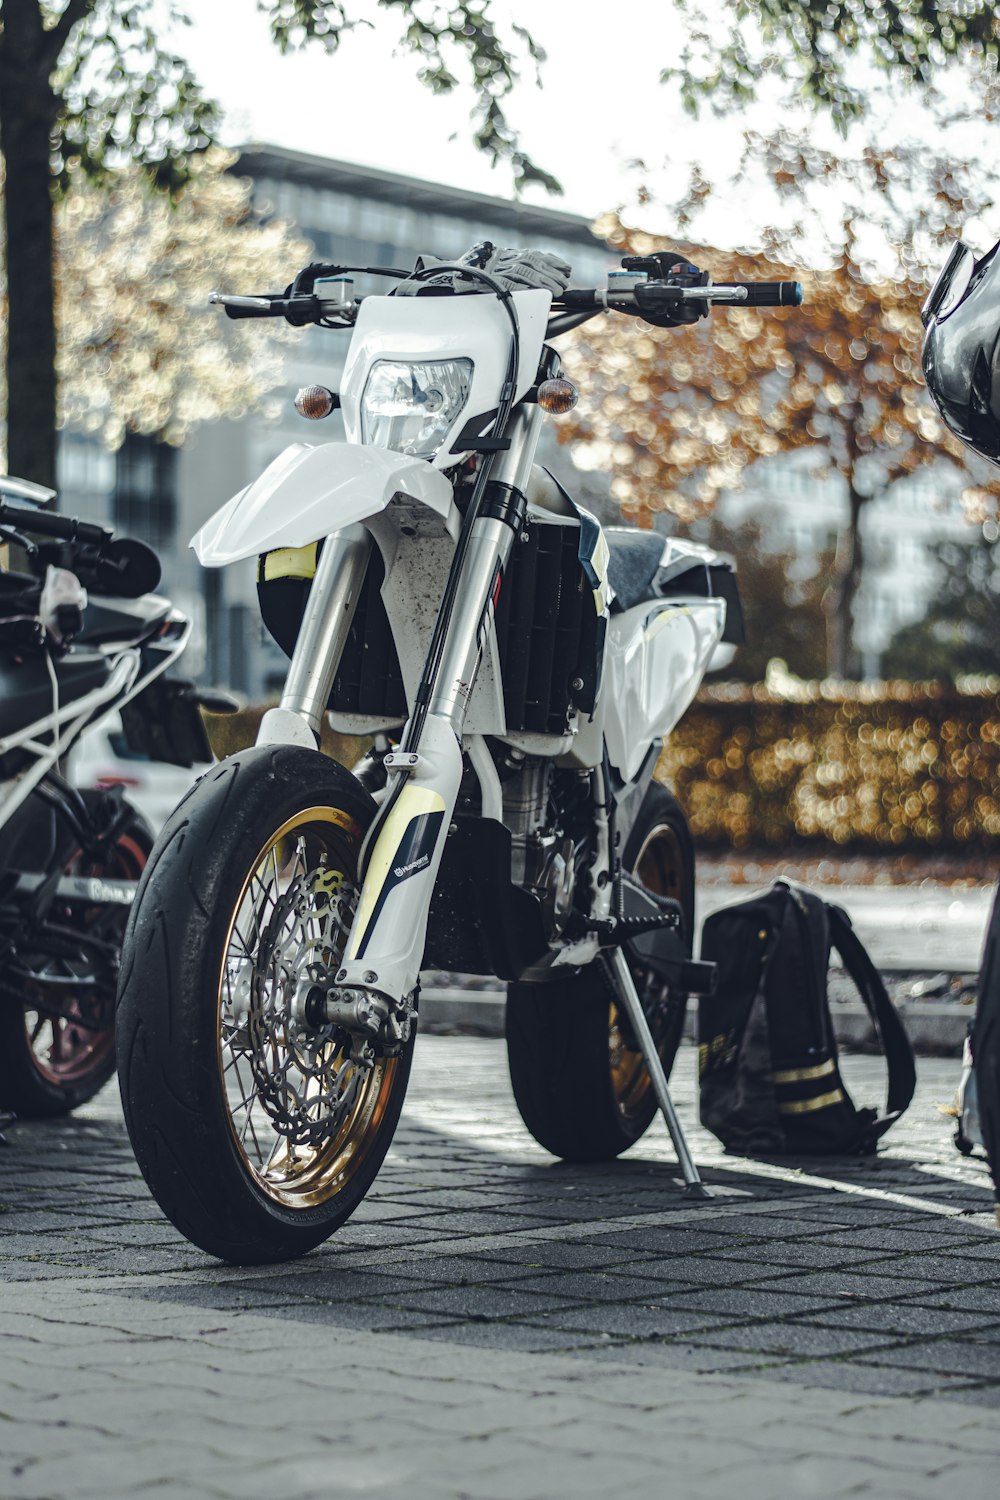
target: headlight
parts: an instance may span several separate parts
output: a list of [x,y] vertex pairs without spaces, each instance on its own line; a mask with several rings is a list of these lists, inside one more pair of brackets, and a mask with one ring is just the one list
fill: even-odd
[[468,399],[473,371],[473,360],[463,358],[438,362],[377,361],[370,370],[361,401],[362,442],[387,448],[421,458],[432,458]]

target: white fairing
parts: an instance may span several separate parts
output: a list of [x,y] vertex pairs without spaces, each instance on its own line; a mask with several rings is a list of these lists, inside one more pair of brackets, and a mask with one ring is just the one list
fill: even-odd
[[224,504],[195,535],[191,544],[203,566],[221,567],[279,547],[303,547],[344,527],[382,512],[396,494],[404,494],[437,513],[451,530],[459,524],[450,482],[427,462],[384,449],[348,443],[331,443],[315,446],[299,443],[286,448],[252,484]]
[[725,603],[720,599],[699,599],[687,602],[644,603],[610,619],[602,691],[604,730],[611,762],[627,780],[635,776],[653,741],[669,734],[694,697],[725,625]]
[[[467,358],[473,362],[472,384],[465,406],[456,416],[430,465],[439,470],[453,467],[464,454],[453,451],[454,442],[471,418],[496,412],[507,370],[512,334],[511,322],[500,301],[491,296],[464,295],[449,297],[367,297],[361,304],[347,357],[340,392],[346,435],[354,442],[361,443],[361,401],[369,371],[376,360],[434,361]],[[520,358],[514,399],[520,399],[534,383],[551,303],[550,293],[542,290],[529,290],[512,295],[520,332]],[[483,432],[490,424],[484,419]]]

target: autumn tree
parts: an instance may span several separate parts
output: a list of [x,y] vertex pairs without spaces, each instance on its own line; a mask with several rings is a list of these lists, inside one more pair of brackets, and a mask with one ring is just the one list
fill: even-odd
[[149,193],[140,168],[123,170],[107,190],[85,180],[75,180],[58,207],[55,220],[56,314],[61,422],[98,434],[109,447],[117,447],[127,430],[159,435],[178,443],[195,422],[246,413],[271,389],[279,374],[284,343],[298,336],[284,326],[232,323],[206,308],[206,289],[232,276],[238,285],[280,280],[308,251],[280,220],[261,225],[251,212],[251,184],[231,174],[232,155],[215,149],[190,160],[187,182],[172,201]]
[[[156,28],[164,7],[149,0],[0,0],[0,150],[4,159],[3,207],[7,257],[7,446],[10,471],[52,486],[55,475],[57,382],[53,271],[53,206],[73,176],[106,184],[126,165],[141,167],[150,185],[174,194],[187,178],[191,158],[209,147],[221,123],[217,107],[204,97],[186,61],[163,45]],[[258,0],[281,50],[316,44],[334,52],[351,27],[379,6],[399,15],[403,45],[415,56],[422,81],[438,93],[456,86],[456,67],[467,73],[476,95],[476,142],[495,159],[510,162],[517,181],[537,179],[557,187],[520,149],[501,105],[516,76],[511,56],[488,20],[488,0],[456,0],[446,7],[420,0]],[[533,45],[523,32],[523,49],[533,57]],[[174,20],[183,20],[183,10],[174,7]]]
[[[845,484],[846,514],[826,599],[829,670],[851,676],[857,664],[852,642],[853,607],[863,571],[861,512],[899,479],[945,455],[962,467],[968,456],[941,424],[923,386],[920,361],[923,332],[919,315],[937,245],[983,203],[962,172],[947,160],[933,161],[926,147],[851,161],[850,182],[860,195],[857,208],[845,197],[845,163],[789,135],[749,141],[749,156],[764,166],[777,189],[797,193],[809,179],[834,184],[844,215],[825,269],[800,270],[806,231],[801,222],[765,233],[769,253],[720,252],[687,241],[675,247],[720,280],[799,278],[804,285],[804,305],[779,311],[715,310],[706,323],[662,333],[617,317],[579,330],[572,358],[584,393],[577,420],[564,435],[591,447],[590,462],[607,461],[615,468],[614,491],[626,515],[648,525],[659,509],[687,518],[711,510],[720,494],[738,487],[753,462],[798,449],[812,449],[817,472],[834,470]],[[627,253],[646,253],[666,242],[626,228],[616,216],[602,228]],[[698,180],[675,216],[690,225],[695,200],[703,200],[708,188]],[[871,233],[880,208],[895,227],[871,247]],[[912,219],[905,224],[889,203],[893,194]],[[983,473],[983,485],[996,491],[997,484]]]
[[[0,151],[5,159],[4,210],[8,248],[8,461],[15,470],[46,484],[54,479],[56,391],[52,272],[52,204],[73,168],[101,182],[128,163],[143,167],[153,185],[173,191],[183,181],[190,156],[207,148],[219,126],[218,110],[202,94],[186,62],[161,43],[155,23],[164,10],[153,0],[0,0]],[[920,86],[949,58],[978,71],[994,69],[999,45],[993,7],[978,0],[937,5],[928,0],[858,0],[832,5],[826,0],[725,0],[721,7],[702,0],[678,0],[678,56],[665,61],[664,80],[680,79],[683,96],[694,109],[707,99],[713,109],[740,106],[763,78],[780,78],[841,120],[863,109],[864,94],[850,79],[847,59],[859,55]],[[506,117],[503,102],[517,76],[516,52],[531,66],[541,58],[529,34],[515,25],[509,47],[492,26],[489,0],[297,0],[258,0],[280,50],[316,45],[334,53],[351,30],[382,9],[400,20],[400,45],[414,57],[421,80],[434,92],[449,92],[465,77],[474,92],[474,140],[494,161],[510,163],[516,187],[534,181],[555,189],[559,185],[524,152]],[[173,6],[174,19],[184,20],[183,6]]]
[[941,574],[930,608],[924,618],[901,628],[890,642],[882,659],[883,675],[921,681],[936,679],[952,680],[966,674],[1000,674],[1000,545],[996,523],[988,522],[974,532],[968,545],[952,541],[939,543],[933,550]]
[[822,602],[824,576],[831,560],[827,555],[817,558],[815,572],[806,577],[798,576],[795,557],[769,547],[760,521],[751,519],[729,527],[714,515],[704,528],[695,527],[696,535],[721,553],[732,556],[737,561],[740,596],[746,639],[725,669],[726,679],[750,682],[763,681],[770,661],[779,657],[796,677],[809,680],[824,676],[826,652]]

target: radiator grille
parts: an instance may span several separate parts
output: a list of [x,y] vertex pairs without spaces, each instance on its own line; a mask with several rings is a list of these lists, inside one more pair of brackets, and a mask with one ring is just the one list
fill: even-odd
[[[530,524],[527,541],[515,541],[496,615],[496,622],[508,732],[563,734],[574,694],[570,685],[593,646],[596,618],[578,560],[579,529],[575,521],[562,524]],[[378,548],[373,546],[369,566],[328,705],[334,712],[404,721],[408,712],[400,666],[381,594],[385,568]],[[310,586],[307,582],[279,580],[258,585],[264,622],[284,650],[291,655]]]

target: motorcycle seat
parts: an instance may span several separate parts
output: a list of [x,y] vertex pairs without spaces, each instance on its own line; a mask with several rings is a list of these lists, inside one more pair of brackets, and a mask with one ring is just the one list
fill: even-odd
[[[18,661],[0,654],[0,738],[16,733],[50,714],[53,706],[52,686],[44,658],[39,654],[33,654]],[[74,702],[100,686],[107,680],[109,669],[106,659],[97,652],[81,652],[68,655],[56,663],[60,705]]]
[[603,528],[609,551],[608,574],[615,596],[611,606],[612,611],[623,611],[652,596],[651,586],[663,559],[665,543],[663,536],[648,530],[620,527]]

